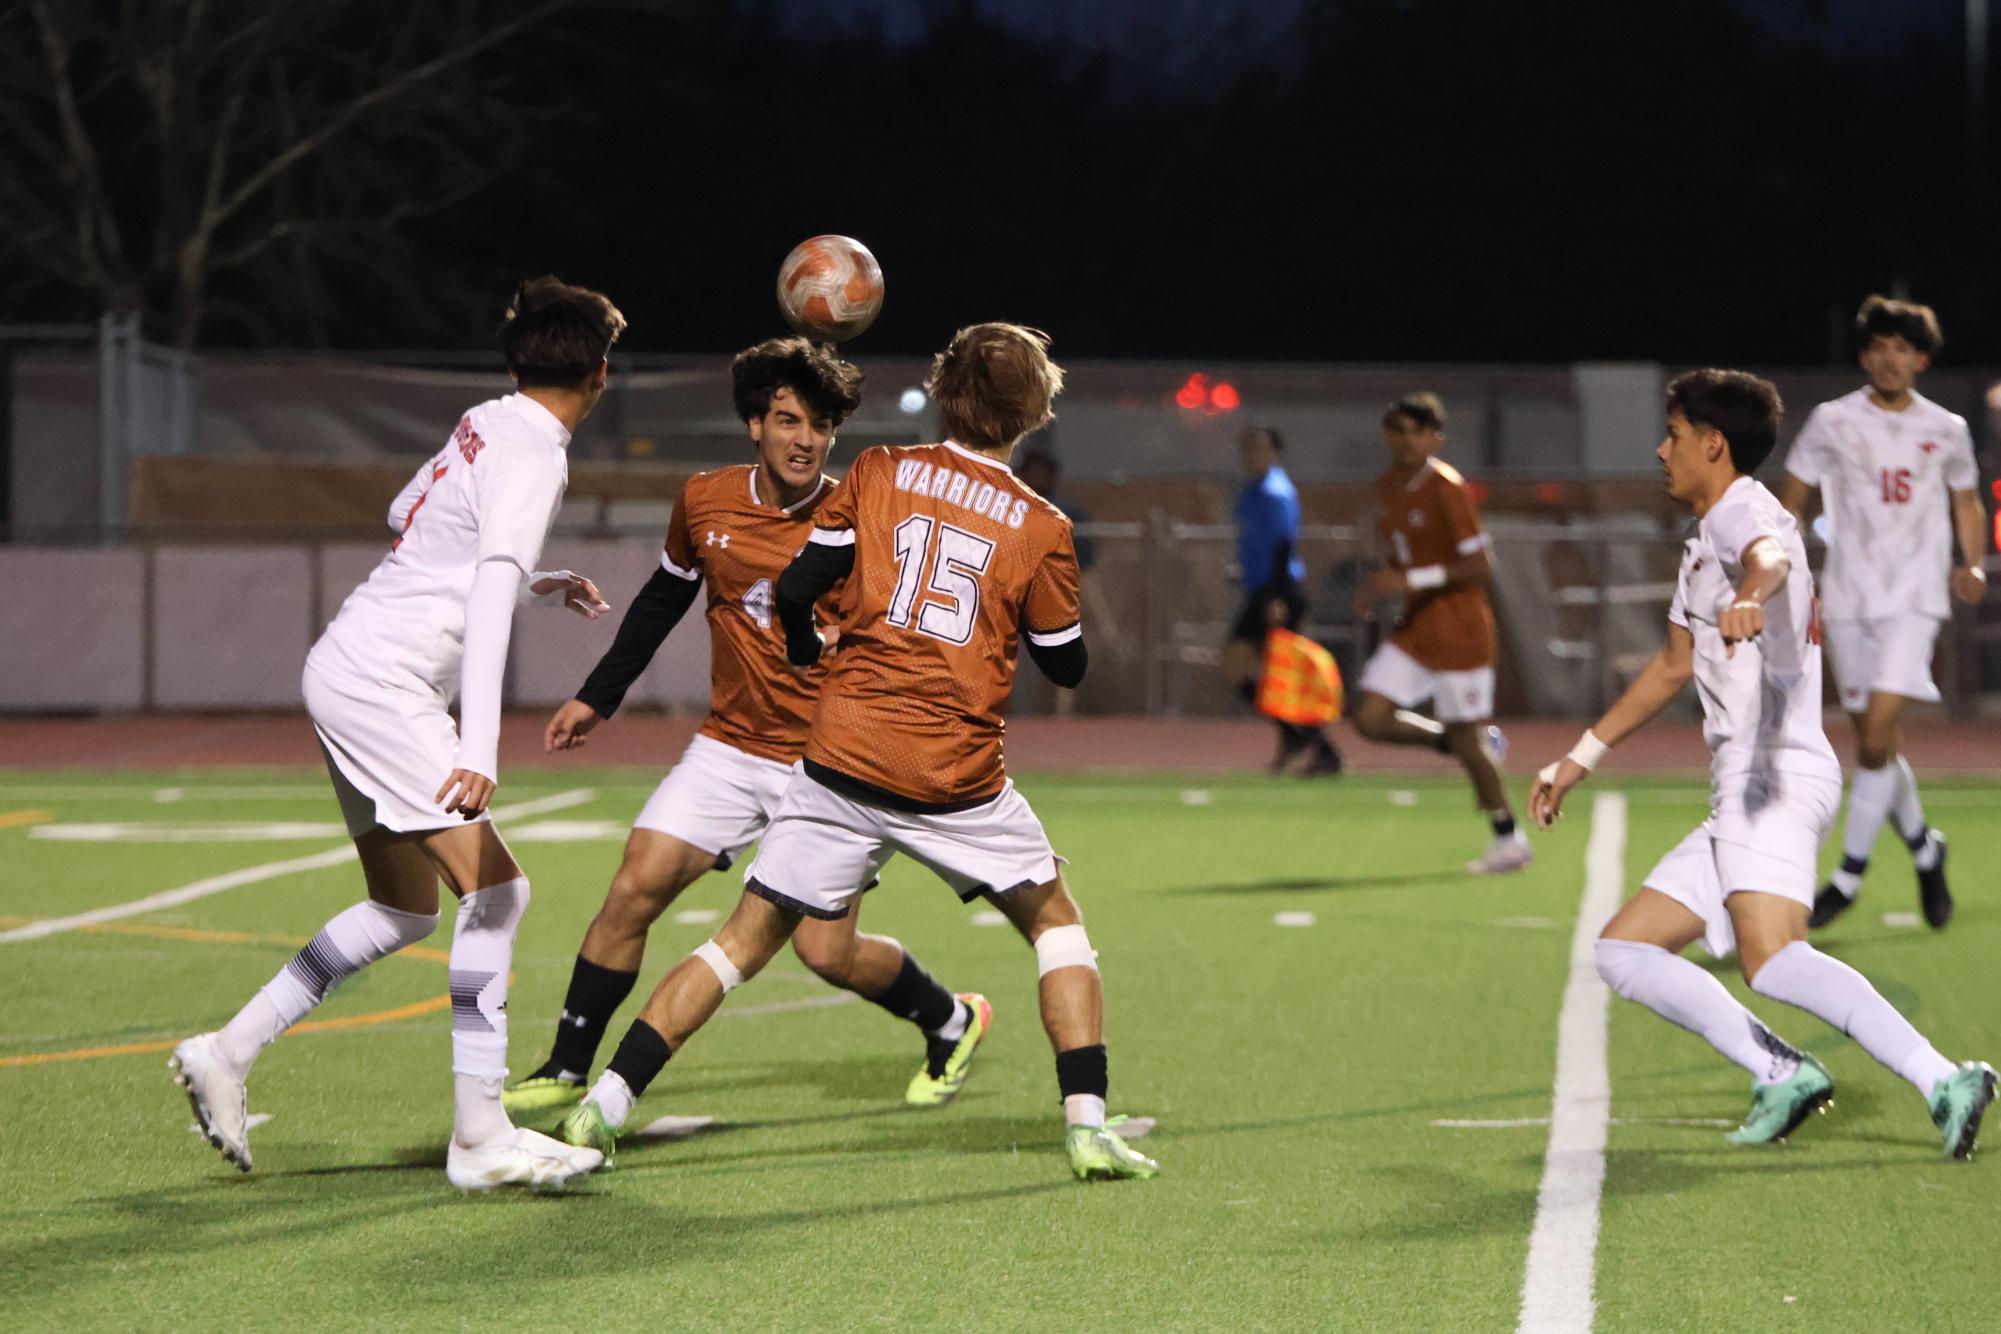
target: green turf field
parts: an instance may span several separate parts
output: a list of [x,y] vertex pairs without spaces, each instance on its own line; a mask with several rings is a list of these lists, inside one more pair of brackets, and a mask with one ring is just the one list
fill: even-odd
[[[252,1075],[256,1173],[242,1177],[194,1135],[161,1046],[224,1021],[326,918],[359,896],[351,864],[301,869],[93,928],[0,944],[0,1091],[7,1201],[0,1205],[0,1327],[240,1326],[1218,1328],[1512,1330],[1549,1133],[1542,1125],[1438,1126],[1434,1121],[1532,1121],[1549,1116],[1556,1036],[1589,825],[1588,789],[1524,876],[1475,882],[1457,870],[1482,842],[1460,783],[1028,776],[1022,783],[1064,853],[1106,975],[1113,1110],[1156,1116],[1157,1181],[1085,1187],[1068,1179],[1049,1051],[1036,1018],[1034,957],[1005,926],[985,925],[924,871],[898,862],[864,905],[863,928],[895,934],[950,986],[991,996],[998,1025],[960,1102],[940,1112],[906,1112],[898,1101],[921,1050],[909,1027],[827,990],[785,955],[670,1065],[634,1117],[714,1116],[703,1134],[628,1147],[617,1170],[564,1197],[461,1198],[442,1177],[450,1093],[441,954],[385,960],[342,989],[316,1018],[361,1022],[285,1037]],[[1729,984],[1841,1081],[1835,1108],[1778,1149],[1732,1149],[1706,1120],[1741,1116],[1748,1082],[1699,1041],[1616,999],[1609,1029],[1613,1101],[1595,1285],[1598,1330],[1972,1330],[1993,1326],[2001,1195],[1995,1161],[1946,1164],[1917,1095],[1820,1022],[1749,994]],[[342,847],[332,798],[317,774],[42,776],[0,773],[0,932]],[[1865,972],[1951,1056],[2001,1060],[2001,917],[1987,869],[2001,862],[2001,789],[1931,783],[1930,814],[1951,835],[1960,915],[1945,934],[1883,924],[1882,913],[1915,911],[1905,853],[1886,839],[1861,906],[1820,942]],[[516,1071],[541,1059],[574,953],[652,776],[584,770],[514,776],[502,804],[580,792],[574,803],[505,824],[535,885],[510,1006]],[[1703,814],[1703,789],[1687,781],[1606,783],[1629,794],[1628,886]],[[270,841],[94,842],[31,836],[106,821],[213,839],[223,825],[303,823]],[[657,927],[643,987],[714,929],[670,918]],[[718,874],[692,888],[676,910],[727,910],[737,881]]]

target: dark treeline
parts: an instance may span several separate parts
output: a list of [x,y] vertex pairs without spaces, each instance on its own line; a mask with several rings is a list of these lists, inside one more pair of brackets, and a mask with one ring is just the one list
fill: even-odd
[[[886,313],[858,352],[922,353],[966,320],[1011,317],[1049,327],[1067,355],[1532,361],[1602,358],[1814,363],[1840,353],[1847,318],[1864,294],[1900,285],[1941,308],[1953,361],[2001,361],[1991,193],[1969,167],[1958,28],[1920,25],[1873,50],[1824,39],[1811,4],[1781,29],[1724,0],[1676,0],[1643,6],[1536,0],[1373,0],[1315,5],[1259,67],[1180,61],[1171,86],[944,5],[918,40],[887,41],[861,27],[807,39],[811,26],[752,4],[578,1],[493,44],[342,132],[245,207],[253,234],[220,238],[216,249],[254,253],[213,273],[193,305],[153,268],[108,294],[53,265],[22,265],[6,298],[11,318],[79,318],[116,299],[144,307],[165,336],[211,345],[477,346],[509,276],[546,268],[611,291],[633,319],[627,346],[658,350],[727,349],[770,332],[774,268],[790,245],[815,231],[851,232],[875,248],[889,279]],[[436,52],[525,8],[461,3],[379,57],[390,63]],[[387,41],[339,12],[276,40],[261,59],[305,66],[328,44]],[[118,194],[129,238],[155,236],[158,207],[139,178]]]

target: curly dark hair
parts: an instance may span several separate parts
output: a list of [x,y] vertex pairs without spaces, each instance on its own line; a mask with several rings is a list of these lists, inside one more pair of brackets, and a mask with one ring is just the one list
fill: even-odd
[[816,344],[797,336],[766,340],[737,354],[732,362],[733,395],[737,415],[746,422],[764,417],[777,390],[789,387],[809,410],[839,426],[859,407],[862,397],[863,371],[840,358],[832,344]]
[[1943,343],[1942,332],[1935,313],[1930,307],[1916,302],[1897,300],[1878,294],[1867,298],[1859,309],[1856,319],[1858,346],[1865,349],[1875,337],[1902,336],[1918,351],[1928,356],[1936,353]]

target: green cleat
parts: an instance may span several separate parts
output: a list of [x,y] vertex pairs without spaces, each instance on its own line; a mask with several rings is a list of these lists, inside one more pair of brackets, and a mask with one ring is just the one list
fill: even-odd
[[990,1029],[992,1018],[992,1006],[984,996],[966,992],[956,997],[970,1008],[971,1016],[965,1031],[952,1050],[938,1075],[932,1076],[928,1061],[911,1080],[905,1095],[906,1105],[936,1108],[950,1102],[961,1089],[967,1080],[973,1055]]
[[1799,1066],[1788,1079],[1767,1085],[1754,1085],[1754,1103],[1743,1124],[1725,1136],[1728,1142],[1740,1144],[1760,1144],[1783,1140],[1815,1111],[1823,1111],[1832,1103],[1834,1084],[1826,1068],[1814,1056],[1802,1054]]
[[1068,1128],[1067,1149],[1073,1174],[1080,1180],[1148,1179],[1159,1172],[1158,1163],[1131,1148],[1111,1128],[1075,1125]]
[[1996,1096],[1997,1072],[1985,1062],[1965,1062],[1953,1074],[1936,1082],[1929,1100],[1931,1118],[1942,1133],[1944,1153],[1949,1159],[1965,1161],[1972,1156],[1983,1115]]
[[560,1122],[555,1131],[555,1137],[570,1145],[595,1149],[603,1155],[603,1170],[613,1169],[618,1132],[608,1124],[599,1106],[593,1102],[583,1102],[577,1106]]
[[554,1109],[571,1107],[580,1102],[587,1091],[584,1082],[553,1076],[534,1075],[517,1081],[505,1089],[502,1096],[503,1107],[511,1118],[519,1119],[525,1115]]

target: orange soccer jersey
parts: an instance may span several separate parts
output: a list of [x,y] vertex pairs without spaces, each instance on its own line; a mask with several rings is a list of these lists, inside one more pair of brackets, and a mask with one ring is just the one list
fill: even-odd
[[[1384,513],[1378,525],[1392,548],[1394,565],[1402,570],[1448,563],[1481,550],[1488,544],[1463,478],[1451,467],[1433,458],[1413,479],[1400,480],[1393,468],[1378,477],[1377,486]],[[1495,625],[1487,595],[1483,587],[1461,585],[1411,592],[1391,642],[1424,667],[1433,671],[1459,671],[1492,666],[1496,659]]]
[[950,443],[871,449],[861,452],[841,488],[818,510],[814,543],[855,546],[855,563],[841,595],[841,632],[805,751],[806,761],[917,807],[935,809],[976,804],[999,794],[1005,783],[1002,711],[1010,693],[1022,634],[1050,647],[1080,637],[1079,574],[1069,519],[1015,478],[1007,466]]
[[[806,739],[823,670],[812,668],[803,679],[787,666],[784,632],[775,614],[774,582],[812,532],[815,514],[839,488],[824,478],[819,490],[787,509],[760,495],[756,465],[742,465],[695,475],[685,484],[670,521],[661,563],[671,574],[705,581],[711,646],[711,704],[699,733],[753,755],[789,764],[798,758]],[[831,615],[831,599],[822,608],[823,620]]]

